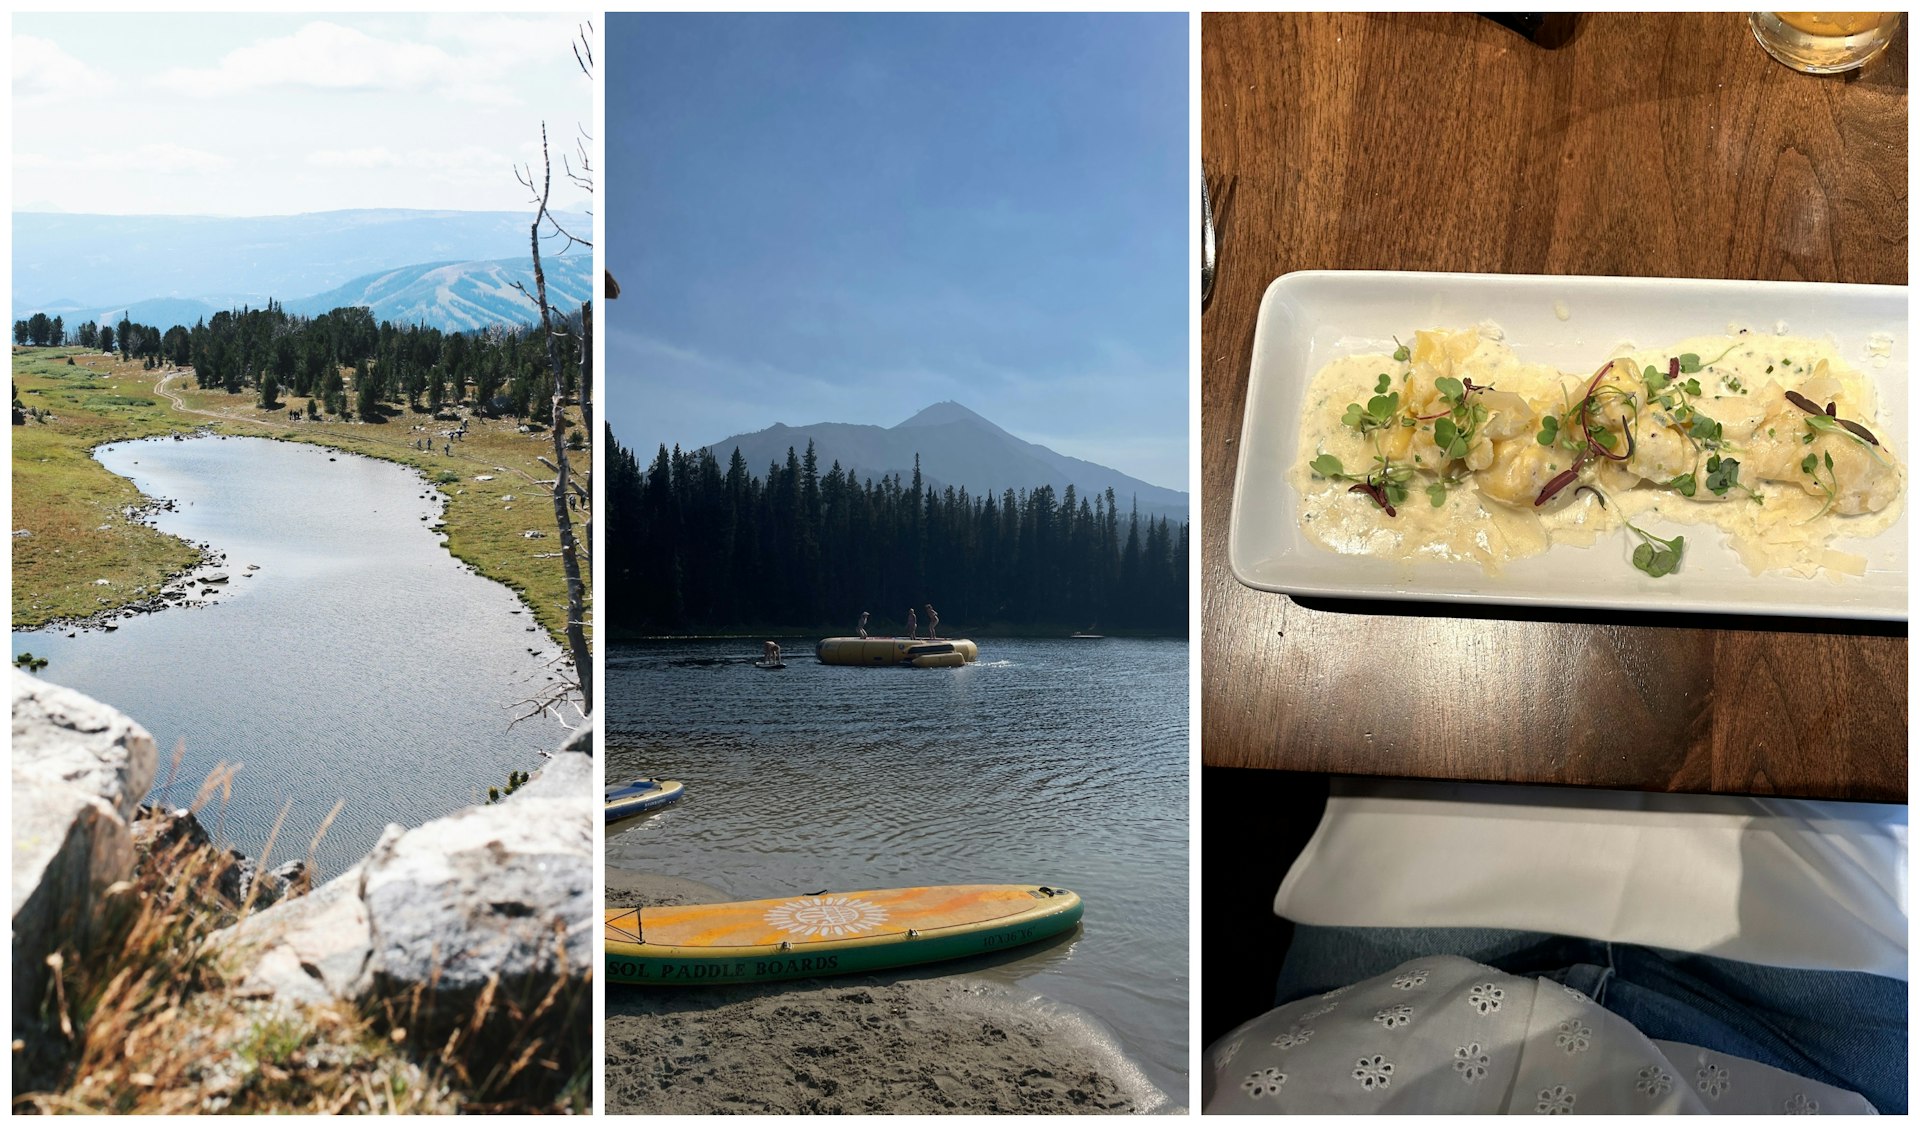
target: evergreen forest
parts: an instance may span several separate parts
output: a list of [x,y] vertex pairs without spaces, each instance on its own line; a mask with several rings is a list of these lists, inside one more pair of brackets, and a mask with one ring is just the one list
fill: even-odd
[[[342,307],[314,317],[290,315],[271,300],[265,307],[220,312],[189,327],[176,325],[166,330],[121,319],[117,325],[86,320],[70,333],[61,318],[38,313],[14,323],[14,341],[21,345],[75,345],[141,361],[146,368],[191,367],[197,386],[253,395],[262,408],[301,407],[309,417],[355,418],[380,423],[390,412],[385,404],[403,404],[415,411],[438,411],[442,405],[471,400],[482,413],[519,417],[542,414],[552,397],[552,378],[541,334],[528,328],[462,333],[376,321],[366,307]],[[562,350],[564,393],[574,397],[580,376],[575,349]],[[351,383],[343,377],[342,369],[352,369]]]
[[605,607],[615,636],[792,629],[851,636],[862,611],[872,612],[871,635],[903,634],[906,609],[937,608],[943,635],[1062,632],[1097,627],[1099,632],[1184,635],[1187,630],[1188,524],[1141,517],[1112,494],[1080,497],[1071,485],[1059,496],[1050,485],[975,498],[962,489],[928,487],[917,465],[909,482],[897,474],[861,481],[836,462],[822,474],[812,445],[755,475],[736,448],[724,470],[710,451],[660,450],[646,467],[608,431],[605,483],[609,592]]

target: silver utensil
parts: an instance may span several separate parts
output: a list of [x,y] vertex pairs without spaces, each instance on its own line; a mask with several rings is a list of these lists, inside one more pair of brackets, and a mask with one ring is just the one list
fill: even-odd
[[1201,282],[1203,307],[1208,303],[1216,269],[1216,246],[1214,221],[1209,192],[1203,174],[1202,181],[1202,243]]

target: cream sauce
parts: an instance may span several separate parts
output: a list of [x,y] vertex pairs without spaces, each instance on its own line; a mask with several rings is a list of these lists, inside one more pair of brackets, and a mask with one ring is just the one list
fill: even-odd
[[[1405,362],[1380,353],[1334,359],[1315,376],[1306,395],[1300,433],[1302,454],[1287,476],[1301,496],[1300,524],[1310,539],[1333,552],[1405,560],[1474,561],[1492,576],[1509,563],[1561,545],[1590,547],[1610,535],[1625,568],[1640,539],[1624,521],[1670,540],[1677,525],[1713,527],[1753,575],[1778,570],[1806,578],[1865,574],[1865,558],[1833,549],[1835,540],[1875,537],[1897,520],[1904,502],[1904,466],[1889,446],[1870,447],[1834,427],[1817,428],[1784,394],[1790,389],[1864,426],[1885,444],[1872,383],[1844,363],[1831,342],[1766,334],[1694,337],[1667,348],[1621,351],[1600,384],[1634,396],[1608,395],[1601,412],[1621,453],[1625,429],[1633,431],[1633,456],[1619,462],[1588,456],[1577,477],[1542,506],[1533,503],[1544,487],[1575,464],[1578,450],[1537,441],[1546,417],[1571,426],[1594,373],[1572,374],[1518,359],[1491,324],[1458,332],[1418,332]],[[1435,384],[1446,377],[1474,385],[1466,401],[1486,408],[1460,457],[1440,449],[1434,427],[1451,404]],[[1644,380],[1645,368],[1668,374],[1671,356],[1699,356],[1702,367],[1675,382],[1698,381],[1699,393],[1658,403]],[[1403,472],[1404,499],[1392,517],[1352,484],[1378,468],[1381,455]],[[1390,422],[1366,434],[1343,421],[1353,404],[1367,409],[1383,379],[1399,400]],[[1709,487],[1709,456],[1739,461],[1737,483],[1718,496]],[[1331,480],[1310,468],[1321,454],[1338,458],[1349,480]],[[1720,448],[1703,446],[1700,427],[1719,423]],[[1695,481],[1690,498],[1672,484],[1683,474]],[[1446,486],[1437,506],[1428,491],[1436,482]],[[1686,406],[1704,418],[1689,428]],[[1816,459],[1812,475],[1801,468],[1809,453]]]

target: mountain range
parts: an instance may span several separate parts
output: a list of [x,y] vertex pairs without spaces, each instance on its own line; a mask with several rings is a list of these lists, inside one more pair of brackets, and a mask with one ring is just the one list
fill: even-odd
[[705,448],[725,467],[737,447],[752,474],[762,474],[770,463],[785,464],[789,448],[802,455],[811,440],[822,470],[836,462],[862,479],[876,479],[895,473],[910,481],[917,454],[923,479],[937,488],[964,488],[976,496],[1050,485],[1060,495],[1070,483],[1080,496],[1092,497],[1112,488],[1123,514],[1137,502],[1141,515],[1187,519],[1189,494],[1147,483],[1108,467],[1064,455],[1019,438],[958,403],[949,401],[932,405],[893,427],[825,422],[797,427],[780,424],[755,432],[733,436]]
[[[516,280],[535,293],[531,257],[496,261],[418,264],[368,274],[321,294],[278,301],[289,314],[315,316],[345,306],[367,306],[377,321],[428,325],[447,331],[473,330],[502,324],[530,324],[538,318],[534,304],[511,285]],[[262,300],[218,304],[188,298],[159,298],[102,308],[67,302],[36,306],[17,315],[30,316],[34,311],[63,317],[70,326],[89,318],[111,324],[124,317],[137,323],[164,327],[187,325],[240,305],[259,306]],[[584,250],[565,258],[543,258],[550,303],[559,311],[571,314],[591,295],[591,259]]]
[[[156,325],[189,324],[216,311],[278,300],[291,312],[320,312],[344,304],[371,304],[377,318],[463,329],[498,320],[529,322],[528,306],[506,284],[516,276],[530,284],[529,212],[451,212],[380,209],[259,217],[129,216],[20,212],[13,213],[13,318],[44,312],[69,318],[126,314],[137,322]],[[542,247],[551,285],[577,306],[591,287],[590,257],[583,247],[560,259],[557,244]],[[583,233],[591,230],[590,215],[562,212],[560,221]]]

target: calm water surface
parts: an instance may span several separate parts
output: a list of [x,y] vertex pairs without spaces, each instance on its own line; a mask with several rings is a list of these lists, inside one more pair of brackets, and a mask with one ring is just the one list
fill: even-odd
[[480,799],[513,769],[533,769],[566,734],[552,721],[528,721],[508,732],[512,706],[545,682],[556,648],[508,588],[470,572],[428,529],[441,510],[418,473],[398,465],[311,446],[260,439],[204,437],[119,443],[96,450],[97,459],[153,497],[175,499],[179,511],[158,514],[158,528],[225,552],[230,592],[211,605],[119,619],[117,631],[14,633],[13,649],[52,659],[40,675],[124,710],[154,735],[161,760],[156,796],[168,778],[170,753],[184,740],[184,759],[164,799],[183,806],[218,762],[243,763],[223,815],[217,802],[202,815],[237,847],[257,858],[283,804],[292,804],[271,858],[300,858],[335,800],[345,802],[315,857],[326,876],[361,858],[389,822],[413,826]]
[[1107,639],[1098,641],[980,639],[980,662],[960,669],[853,668],[818,665],[807,640],[786,640],[787,670],[755,670],[756,641],[652,643],[613,646],[607,658],[608,779],[654,774],[686,783],[685,799],[647,818],[615,826],[608,842],[608,864],[697,880],[743,900],[804,892],[950,883],[1042,883],[1072,888],[1087,905],[1077,939],[967,970],[1079,1008],[1106,1024],[1145,1072],[1177,1104],[1185,1102],[1187,1039],[1188,646],[1185,641]]

